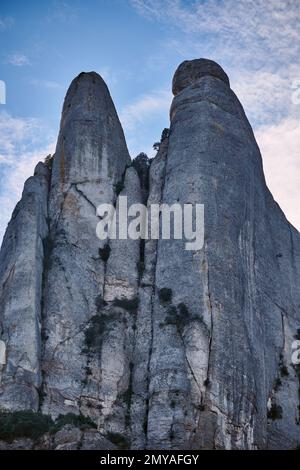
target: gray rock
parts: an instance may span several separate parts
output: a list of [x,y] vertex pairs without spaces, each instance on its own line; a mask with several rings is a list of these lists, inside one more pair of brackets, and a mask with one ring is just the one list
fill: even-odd
[[79,446],[82,436],[82,431],[76,427],[68,424],[61,428],[55,435],[54,440],[54,446],[55,450],[76,450]]
[[12,441],[13,442],[8,442],[0,440],[0,450],[28,450],[32,449],[34,444],[32,440],[28,438],[19,438]]
[[115,445],[95,430],[84,431],[81,443],[81,450],[116,450],[117,446]]
[[203,77],[208,76],[212,76],[221,80],[229,86],[230,85],[228,76],[220,66],[215,62],[211,60],[202,58],[202,59],[187,60],[181,63],[177,69],[174,75],[172,85],[172,89],[174,96],[181,92],[184,88],[197,83],[197,81]]
[[[105,321],[105,330],[101,347],[101,371],[100,398],[102,407],[98,422],[99,430],[103,433],[108,431],[124,434],[128,434],[131,395],[132,367],[134,361],[133,352],[136,324],[139,276],[140,240],[125,239],[110,240],[110,254],[106,264],[104,292],[104,300],[107,306],[102,308],[102,314]],[[128,209],[133,203],[141,203],[141,192],[139,178],[134,168],[130,167],[126,171],[124,179],[124,187],[119,196],[127,198]],[[93,369],[96,375],[96,369],[99,364],[93,364]],[[117,211],[119,207],[119,197],[116,204]]]
[[28,409],[37,410],[39,402],[38,390],[41,384],[40,358],[41,354],[41,315],[44,250],[44,242],[48,232],[47,219],[48,169],[40,162],[36,167],[34,175],[26,181],[21,199],[14,211],[3,240],[0,256],[0,329],[2,349],[2,355],[0,367],[0,407],[13,410]]
[[35,442],[34,446],[34,450],[52,450],[53,448],[53,435],[49,434],[51,433],[47,433],[43,435]]
[[[97,351],[87,351],[85,340],[86,331],[93,326],[99,297],[104,295],[105,272],[106,266],[98,251],[106,244],[96,237],[96,226],[99,220],[96,214],[96,209],[100,203],[114,203],[116,198],[115,187],[122,179],[126,165],[130,160],[121,126],[106,85],[100,76],[92,72],[79,75],[71,84],[64,103],[59,136],[53,164],[49,202],[50,228],[49,243],[51,248],[48,255],[49,261],[46,273],[45,291],[44,327],[47,340],[44,346],[43,364],[45,397],[43,405],[44,412],[56,415],[69,412],[78,413],[81,409],[96,421],[99,419],[99,408],[101,408],[101,392],[99,382],[101,375],[101,359]],[[96,370],[91,382],[86,374],[91,369],[90,363],[97,364]]]
[[[201,203],[205,205],[205,247],[198,252],[186,251],[182,240],[158,241],[156,276],[156,296],[153,303],[153,339],[150,369],[148,431],[148,447],[153,448],[227,448],[248,449],[272,447],[293,448],[299,441],[299,427],[296,423],[298,400],[297,393],[298,379],[292,368],[275,394],[278,406],[283,407],[282,418],[268,423],[266,405],[280,371],[280,354],[285,365],[290,365],[292,339],[300,323],[299,298],[299,234],[287,221],[266,187],[262,167],[261,157],[250,126],[239,102],[226,83],[213,75],[205,75],[183,88],[174,98],[171,109],[171,125],[162,202]],[[167,309],[158,302],[157,290],[164,287],[172,288],[172,305],[184,304],[186,317],[182,325],[160,325],[168,317]],[[274,446],[274,431],[278,437]]]
[[[149,405],[149,377],[150,357],[152,352],[153,334],[153,301],[155,289],[155,281],[157,257],[157,240],[149,239],[145,240],[144,253],[144,270],[139,289],[139,307],[137,321],[136,339],[134,349],[134,357],[133,380],[132,384],[133,396],[131,407],[131,414],[132,448],[137,449],[143,449],[146,445],[148,425]],[[160,204],[162,201],[162,192],[165,176],[165,170],[168,147],[168,139],[165,139],[162,143],[158,152],[150,167],[149,184],[148,208],[153,204]]]
[[[21,440],[0,444],[1,448],[109,449],[120,448],[145,449],[289,449],[299,446],[299,370],[291,362],[292,344],[300,329],[300,235],[288,222],[266,186],[260,152],[242,107],[229,85],[228,77],[219,65],[204,58],[183,62],[176,71],[173,82],[174,98],[170,109],[171,125],[169,136],[163,140],[148,173],[147,160],[128,168],[130,161],[122,129],[105,83],[96,73],[81,74],[72,82],[64,103],[60,131],[51,174],[50,193],[48,169],[42,164],[38,164],[34,176],[26,182],[22,198],[15,210],[4,239],[0,256],[0,366],[1,370],[0,408],[40,410],[55,417],[69,412],[91,417],[98,429],[80,429],[67,425],[54,436],[47,433],[36,442]],[[195,251],[185,250],[186,240],[98,240],[96,207],[101,203],[120,204],[119,196],[127,196],[129,205],[147,200],[147,204],[199,203],[205,206],[205,228],[204,247]],[[161,289],[168,289],[169,297],[163,298]]]

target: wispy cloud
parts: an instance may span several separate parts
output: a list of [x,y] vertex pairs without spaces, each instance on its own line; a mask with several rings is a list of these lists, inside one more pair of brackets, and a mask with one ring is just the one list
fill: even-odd
[[114,70],[113,72],[111,68],[107,66],[104,66],[100,68],[98,72],[103,79],[106,83],[107,85],[111,87],[115,85],[118,81],[118,77],[115,71]]
[[[124,106],[120,113],[120,121],[125,132],[127,144],[132,158],[141,152],[146,152],[149,157],[153,157],[155,153],[152,147],[154,141],[159,139],[162,131],[161,127],[157,125],[157,122],[166,122],[165,126],[168,127],[168,117],[172,96],[171,91],[167,90],[154,90],[141,96],[131,103]],[[158,133],[153,136],[153,131]]]
[[48,14],[46,17],[46,21],[51,22],[69,23],[72,22],[78,18],[77,10],[74,6],[67,2],[63,0],[57,0],[53,1]]
[[0,16],[0,32],[3,32],[9,29],[13,26],[14,22],[14,19],[11,17],[6,17]]
[[9,163],[13,161],[17,153],[27,152],[29,146],[38,143],[42,127],[41,123],[36,118],[20,118],[11,116],[8,112],[4,111],[0,113],[0,163]]
[[30,62],[27,56],[23,54],[18,53],[14,53],[14,54],[9,55],[7,61],[10,64],[15,66],[20,67],[27,65],[30,65]]
[[251,122],[256,128],[261,125],[270,124],[281,121],[283,117],[286,117],[292,113],[300,112],[299,106],[295,106],[292,100],[293,90],[293,83],[296,77],[300,77],[300,64],[291,64],[286,66],[284,70],[276,72],[272,72],[267,70],[251,71],[251,70],[233,73],[231,79],[231,85],[244,107]]
[[[141,14],[149,18],[174,25],[185,33],[196,35],[206,35],[206,48],[212,45],[217,48],[240,64],[246,59],[252,63],[281,61],[283,57],[297,57],[300,48],[299,39],[300,2],[291,0],[239,0],[206,0],[189,2],[178,0],[130,0],[133,7]],[[235,52],[239,48],[243,53],[239,56],[235,56]],[[266,51],[269,51],[269,56],[265,56]]]
[[[291,0],[220,0],[200,0],[189,2],[181,0],[131,0],[132,5],[138,13],[151,20],[158,21],[171,26],[169,33],[162,44],[161,57],[176,51],[178,57],[183,59],[199,57],[207,57],[215,60],[225,67],[238,93],[242,92],[243,98],[254,103],[256,93],[263,93],[267,100],[266,110],[258,109],[258,120],[263,118],[262,112],[269,115],[275,109],[280,112],[287,109],[290,102],[287,98],[293,80],[300,76],[300,2]],[[245,91],[248,86],[249,91],[248,96]]]
[[34,168],[37,162],[44,159],[46,155],[54,152],[54,142],[53,135],[49,131],[39,120],[32,118],[22,118],[14,117],[3,111],[0,115],[0,203],[1,210],[0,231],[0,241],[2,239],[5,229],[15,205],[21,196],[23,185],[26,179],[33,174]]
[[124,129],[132,131],[136,128],[136,126],[148,120],[146,119],[153,119],[154,115],[161,114],[165,115],[168,112],[170,105],[172,97],[171,92],[167,90],[159,90],[144,95],[139,98],[134,102],[124,107],[121,111],[120,115],[120,119]]
[[300,144],[300,123],[298,119],[286,118],[277,124],[260,128],[256,133],[256,137],[262,153],[264,167],[267,183],[276,201],[279,202],[287,217],[290,222],[299,229],[300,225],[299,198],[299,186],[300,164],[299,154]]
[[54,90],[63,89],[63,86],[57,82],[53,81],[46,80],[40,79],[31,79],[29,82],[31,85],[45,88]]

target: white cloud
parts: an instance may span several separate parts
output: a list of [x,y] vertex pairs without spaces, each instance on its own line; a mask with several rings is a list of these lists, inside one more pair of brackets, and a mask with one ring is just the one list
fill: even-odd
[[[146,152],[149,157],[153,157],[156,153],[152,147],[154,140],[159,140],[162,130],[161,126],[158,127],[157,122],[165,122],[168,127],[168,116],[172,98],[171,91],[165,90],[156,90],[143,95],[138,98],[134,102],[123,107],[119,115],[122,126],[124,130],[129,151],[132,157],[136,156],[139,152]],[[153,131],[158,133],[153,137]]]
[[[283,57],[297,57],[299,50],[299,38],[300,2],[291,0],[238,0],[208,0],[188,2],[177,0],[131,0],[131,5],[142,15],[166,23],[170,23],[189,35],[206,34],[205,42],[209,41],[223,51],[223,55],[228,54],[239,63],[245,58],[254,61],[282,60]],[[235,56],[236,49],[241,49],[242,54]],[[266,56],[265,51],[272,51],[273,55]]]
[[300,214],[299,210],[300,192],[299,178],[300,172],[300,156],[299,152],[300,146],[300,120],[287,117],[278,124],[260,128],[255,133],[263,158],[264,169],[267,183],[275,199],[279,204],[283,210],[288,220],[300,231]]
[[170,107],[171,102],[172,98],[171,92],[166,90],[159,90],[144,95],[139,98],[133,103],[126,106],[121,110],[120,116],[120,120],[124,129],[132,131],[139,125],[159,114],[162,115],[166,115]]
[[0,163],[9,163],[13,161],[17,153],[23,153],[28,151],[28,145],[31,145],[38,140],[38,135],[41,130],[41,124],[36,118],[20,118],[12,117],[8,112],[0,112]]
[[293,64],[286,67],[283,73],[271,72],[267,70],[251,71],[244,71],[240,74],[233,74],[231,78],[231,85],[245,109],[248,117],[256,126],[263,124],[278,122],[284,117],[292,113],[299,112],[299,107],[294,105],[292,99],[294,90],[293,85],[296,76],[300,78],[300,65]]
[[29,59],[28,59],[26,55],[17,53],[15,53],[10,55],[9,54],[7,61],[10,64],[19,67],[26,65],[30,65]]
[[33,174],[34,168],[38,161],[43,160],[45,156],[54,151],[54,146],[53,137],[49,131],[41,122],[33,118],[19,118],[13,117],[5,111],[0,114],[0,178],[1,182],[0,191],[0,205],[1,209],[0,230],[0,240],[2,240],[6,226],[11,216],[11,214],[22,193],[23,186],[26,179]]
[[11,17],[5,17],[1,16],[0,19],[0,32],[3,32],[12,27],[14,23],[14,19]]
[[0,229],[0,245],[7,225],[11,217],[14,208],[21,197],[24,184],[27,178],[33,175],[34,168],[39,161],[43,161],[46,156],[54,151],[54,144],[49,144],[49,145],[36,151],[29,152],[20,156],[6,172],[4,180],[1,182],[0,201],[1,212]]

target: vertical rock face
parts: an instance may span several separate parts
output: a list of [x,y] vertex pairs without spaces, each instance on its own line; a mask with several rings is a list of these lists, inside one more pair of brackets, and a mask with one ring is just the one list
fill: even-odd
[[[203,203],[205,207],[205,245],[199,252],[186,251],[182,240],[158,240],[155,282],[155,294],[152,304],[152,341],[149,374],[148,446],[152,447],[187,448],[264,448],[268,446],[295,446],[299,440],[298,391],[298,377],[291,364],[291,346],[300,321],[299,273],[299,234],[287,222],[265,185],[260,154],[250,126],[238,100],[230,88],[224,72],[215,64],[212,74],[210,62],[201,60],[182,64],[175,73],[173,84],[175,96],[171,108],[171,125],[163,186],[162,202],[170,205],[174,203]],[[267,423],[266,403],[274,398],[274,406],[282,408],[282,418]],[[159,301],[159,289],[171,289],[173,295],[167,303]],[[282,366],[287,367],[285,377],[281,378]]]
[[[43,326],[44,341],[42,358],[43,390],[42,410],[55,416],[61,413],[81,412],[99,421],[103,398],[102,381],[103,366],[101,356],[102,344],[94,344],[99,338],[93,338],[93,328],[96,328],[95,336],[103,332],[97,330],[98,322],[106,322],[98,317],[105,290],[107,261],[102,254],[106,244],[96,237],[96,226],[99,219],[96,215],[96,209],[100,203],[115,203],[116,196],[115,187],[123,179],[126,166],[130,160],[121,126],[107,88],[100,76],[94,73],[86,73],[78,76],[72,83],[68,91],[64,104],[58,141],[54,158],[49,199],[49,217],[48,262],[45,271]],[[113,370],[115,364],[112,357],[106,358]]]
[[41,317],[44,250],[43,243],[48,234],[47,219],[47,203],[49,172],[43,163],[39,163],[35,169],[34,176],[28,179],[25,184],[21,201],[17,204],[5,234],[0,255],[0,331],[1,335],[0,386],[0,407],[13,410],[26,409],[37,410],[39,405],[39,389],[41,385]]
[[[86,448],[120,446],[128,448],[186,449],[217,448],[236,449],[295,448],[300,443],[299,416],[299,370],[292,362],[292,344],[300,330],[300,235],[287,221],[266,186],[259,149],[242,107],[230,86],[228,77],[219,65],[209,60],[184,61],[176,71],[173,81],[174,99],[170,111],[171,127],[150,167],[143,154],[131,165],[122,129],[105,83],[96,73],[80,74],[71,84],[64,103],[59,136],[50,177],[44,164],[38,164],[34,176],[26,182],[22,199],[15,210],[4,239],[0,257],[0,368],[1,372],[0,405],[2,409],[40,411],[53,417],[70,412],[88,417],[98,425],[92,438],[72,431],[72,440],[77,433]],[[185,250],[185,239],[99,240],[96,235],[96,207],[103,202],[120,207],[122,196],[127,196],[128,205],[147,202],[148,208],[153,204],[204,204],[205,216],[204,247],[195,251]],[[57,434],[55,446],[65,445]]]

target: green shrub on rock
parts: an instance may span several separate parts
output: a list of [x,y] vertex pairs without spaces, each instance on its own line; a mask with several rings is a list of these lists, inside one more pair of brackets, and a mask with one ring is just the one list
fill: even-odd
[[82,414],[77,415],[73,413],[68,413],[64,415],[60,414],[51,428],[51,433],[55,433],[59,431],[64,426],[68,424],[73,426],[82,430],[89,428],[97,428],[96,424],[88,417],[81,415]]
[[25,438],[38,439],[40,436],[49,431],[53,424],[52,418],[39,412],[34,412],[30,410],[20,411],[2,411],[0,414],[0,440],[11,441],[17,438]]
[[54,434],[67,424],[69,424],[80,429],[93,428],[97,428],[96,424],[91,419],[80,414],[78,415],[71,413],[64,415],[60,415],[54,422],[50,415],[45,415],[40,412],[35,412],[31,410],[22,410],[20,411],[4,411],[0,412],[0,440],[11,442],[18,438],[29,438],[33,440],[36,440],[46,433]]

